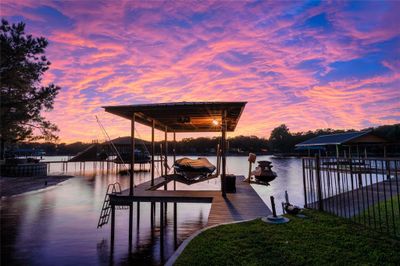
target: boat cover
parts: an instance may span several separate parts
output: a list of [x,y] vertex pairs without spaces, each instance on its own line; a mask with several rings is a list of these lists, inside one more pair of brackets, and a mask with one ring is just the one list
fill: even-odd
[[174,167],[178,170],[184,171],[187,172],[196,172],[211,173],[215,171],[216,167],[212,164],[205,158],[192,159],[185,157],[180,159],[179,159],[175,161]]

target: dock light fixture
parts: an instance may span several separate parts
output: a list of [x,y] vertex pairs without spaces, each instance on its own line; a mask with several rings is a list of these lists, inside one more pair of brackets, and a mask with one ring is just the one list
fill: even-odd
[[180,123],[190,123],[191,120],[190,117],[186,116],[181,116],[177,118],[177,122]]
[[215,119],[213,119],[212,123],[214,126],[218,126],[219,122]]

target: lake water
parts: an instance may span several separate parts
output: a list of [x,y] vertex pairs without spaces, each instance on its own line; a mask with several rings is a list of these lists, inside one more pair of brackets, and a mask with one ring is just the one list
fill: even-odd
[[[136,203],[134,207],[133,249],[130,255],[128,251],[128,210],[116,210],[116,229],[114,253],[110,255],[110,228],[109,224],[97,230],[97,223],[108,183],[120,182],[123,189],[129,188],[129,177],[95,170],[92,163],[86,163],[85,172],[81,172],[79,164],[69,163],[67,173],[76,176],[56,186],[43,191],[21,195],[1,200],[0,214],[1,230],[1,259],[3,265],[89,265],[132,264],[159,265],[166,261],[180,243],[194,232],[206,225],[211,204],[187,203],[176,203],[177,221],[177,232],[174,236],[174,204],[170,203],[167,207],[167,219],[164,238],[160,244],[159,205],[156,205],[155,220],[155,228],[151,228],[151,220],[150,203],[140,203],[139,224],[137,220]],[[276,159],[270,156],[260,156],[256,160],[271,160],[278,177],[268,187],[256,185],[252,185],[269,207],[270,195],[274,196],[277,204],[277,211],[281,212],[280,202],[284,200],[284,190],[288,191],[291,202],[297,205],[304,205],[301,160],[296,158]],[[238,175],[247,175],[248,171],[247,157],[227,157],[227,172]],[[219,178],[200,183],[189,187],[185,185],[178,185],[176,189],[220,189]],[[135,173],[135,183],[137,184],[150,180],[150,173]],[[62,169],[61,164],[51,164],[51,173],[60,173]],[[58,160],[67,158],[49,157],[44,160]],[[211,162],[215,164],[215,157],[207,157]],[[170,166],[173,158],[169,158]]]

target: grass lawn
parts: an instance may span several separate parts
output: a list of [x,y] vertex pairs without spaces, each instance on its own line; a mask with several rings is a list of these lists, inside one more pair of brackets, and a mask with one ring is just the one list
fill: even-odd
[[392,197],[394,198],[388,200],[385,202],[383,201],[370,207],[369,209],[365,211],[360,215],[355,217],[355,221],[360,221],[358,222],[363,223],[368,226],[375,227],[383,232],[387,232],[392,235],[400,238],[400,218],[399,205],[400,203],[397,196]]
[[238,224],[224,225],[205,231],[191,241],[174,265],[325,265],[400,265],[400,240],[394,239],[345,219],[328,214],[307,210],[304,213],[309,217],[305,219],[289,216],[291,220],[288,224],[274,225],[264,223],[260,219]]

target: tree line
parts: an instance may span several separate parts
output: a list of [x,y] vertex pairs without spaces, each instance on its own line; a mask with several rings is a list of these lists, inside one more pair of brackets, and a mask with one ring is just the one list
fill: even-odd
[[[228,139],[228,152],[231,154],[246,155],[250,152],[261,154],[291,154],[296,153],[295,145],[299,143],[320,135],[350,132],[354,132],[355,130],[317,129],[313,131],[299,132],[292,133],[286,125],[282,124],[272,130],[269,138],[262,138],[255,136],[237,136]],[[211,138],[203,137],[197,138],[187,138],[177,141],[175,145],[172,141],[168,141],[168,148],[170,155],[173,151],[174,146],[177,154],[198,154],[200,155],[215,154],[217,146],[220,142],[220,137],[213,137]],[[59,144],[47,142],[43,143],[26,142],[20,143],[14,148],[25,149],[33,149],[45,151],[47,155],[74,155],[87,148],[94,143],[75,142],[70,144],[62,143]],[[379,126],[375,128],[370,128],[376,135],[387,139],[392,142],[400,143],[400,124]],[[136,149],[151,151],[151,143],[143,140],[136,139]],[[160,153],[160,145],[164,145],[163,140],[155,143],[157,153]],[[123,143],[129,146],[129,137],[121,138]]]

